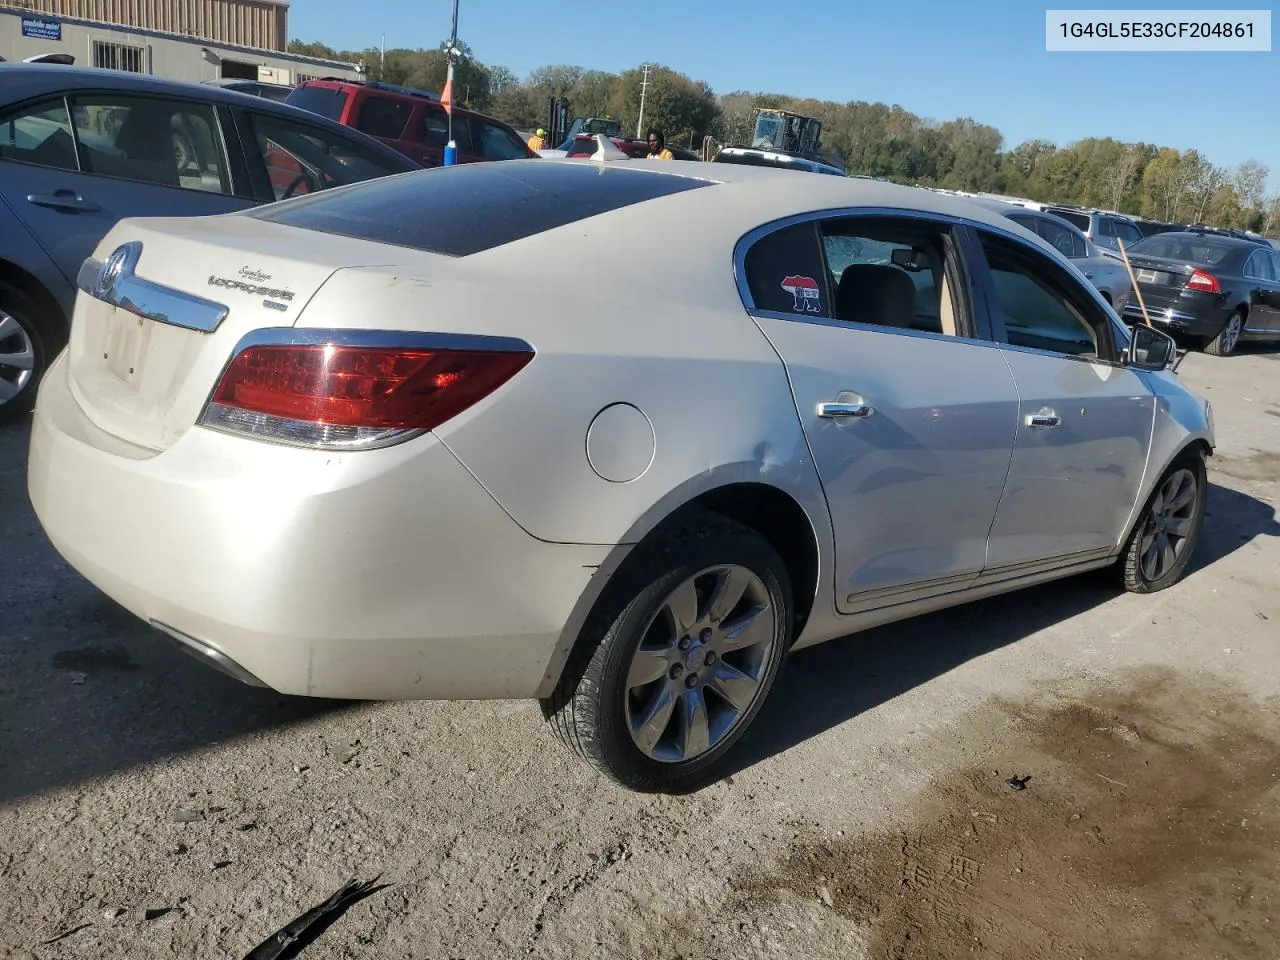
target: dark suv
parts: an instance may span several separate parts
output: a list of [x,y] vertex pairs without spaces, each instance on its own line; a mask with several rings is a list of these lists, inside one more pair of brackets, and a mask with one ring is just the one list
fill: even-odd
[[[449,138],[449,118],[437,95],[429,92],[373,81],[358,82],[332,79],[302,81],[285,101],[289,104],[329,118],[373,136],[424,166],[437,166],[443,164],[443,150]],[[498,120],[456,106],[453,110],[453,138],[457,146],[459,162],[492,161],[538,157],[512,128]]]

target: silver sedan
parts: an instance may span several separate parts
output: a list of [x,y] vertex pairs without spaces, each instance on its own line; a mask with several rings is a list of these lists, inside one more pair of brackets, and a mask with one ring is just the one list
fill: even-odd
[[1188,566],[1204,517],[1213,434],[1209,406],[1176,380],[1172,341],[1145,326],[1130,332],[1058,250],[991,209],[960,199],[890,184],[733,165],[610,160],[486,163],[405,174],[221,217],[125,220],[110,232],[81,270],[71,340],[39,390],[29,466],[29,495],[54,546],[91,582],[189,651],[242,680],[292,694],[352,698],[537,698],[558,737],[602,772],[633,789],[684,789],[714,776],[767,697],[787,653],[877,625],[1085,571],[1109,569],[1121,587],[1144,594],[1174,585]]

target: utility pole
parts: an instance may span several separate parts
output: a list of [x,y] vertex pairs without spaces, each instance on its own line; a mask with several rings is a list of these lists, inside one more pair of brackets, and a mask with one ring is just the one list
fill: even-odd
[[385,80],[385,32],[381,36],[381,43],[380,66],[379,80],[381,81]]
[[640,100],[639,115],[637,126],[637,139],[643,137],[643,123],[645,100],[651,69],[651,65],[647,63],[642,65],[643,70],[642,79]]

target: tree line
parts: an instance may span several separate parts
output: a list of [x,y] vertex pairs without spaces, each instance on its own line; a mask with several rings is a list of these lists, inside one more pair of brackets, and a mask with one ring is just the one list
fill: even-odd
[[[851,174],[863,174],[903,183],[980,192],[1007,193],[1032,199],[1104,208],[1151,219],[1247,229],[1280,236],[1280,193],[1267,193],[1268,167],[1252,159],[1230,170],[1213,164],[1201,152],[1107,138],[1086,138],[1062,147],[1044,140],[1032,140],[1007,149],[1000,130],[967,117],[941,122],[923,118],[896,105],[855,101],[843,103],[740,90],[718,95],[706,84],[662,65],[652,66],[645,98],[645,126],[664,130],[670,142],[698,149],[705,134],[724,144],[749,143],[755,107],[784,108],[822,120],[824,152],[840,160]],[[549,97],[567,97],[571,116],[614,117],[626,132],[634,131],[638,122],[642,68],[613,73],[568,64],[539,67],[522,80],[505,67],[478,62],[464,44],[458,44],[465,56],[455,67],[455,96],[465,105],[527,130],[546,124]],[[369,78],[438,91],[443,88],[447,66],[444,43],[435,49],[388,49],[383,56],[377,48],[342,51],[296,40],[289,43],[290,52],[350,62],[365,62]]]

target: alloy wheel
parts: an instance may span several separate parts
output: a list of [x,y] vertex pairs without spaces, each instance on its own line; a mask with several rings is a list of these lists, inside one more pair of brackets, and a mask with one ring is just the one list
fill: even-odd
[[710,567],[686,579],[668,595],[644,632],[642,639],[631,660],[625,683],[625,721],[633,743],[647,758],[668,763],[684,762],[708,752],[733,731],[759,698],[777,634],[776,612],[765,584],[754,572],[740,565]]
[[1195,528],[1195,513],[1197,506],[1198,482],[1194,472],[1184,468],[1173,472],[1164,480],[1150,507],[1142,536],[1139,555],[1142,575],[1149,582],[1159,581],[1172,569],[1187,547]]
[[1234,351],[1240,336],[1243,321],[1238,313],[1233,313],[1228,320],[1225,328],[1220,335],[1221,349],[1223,354],[1228,354]]
[[34,345],[30,336],[16,318],[0,309],[0,404],[10,401],[26,387],[34,374],[36,358]]

